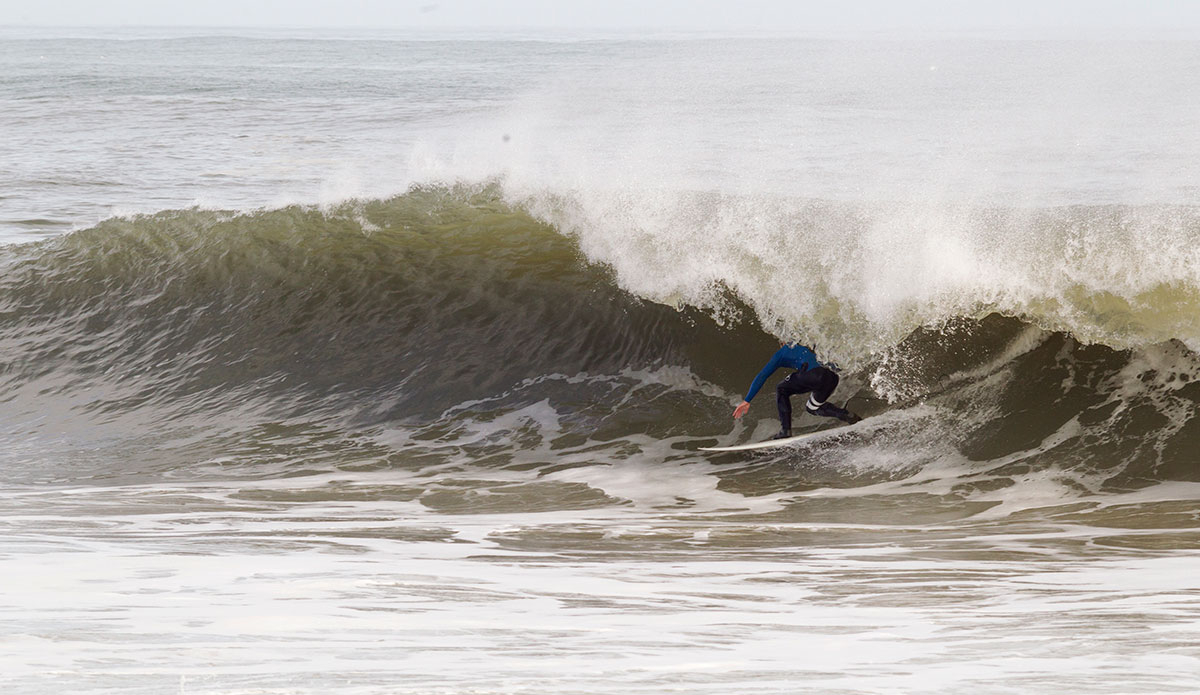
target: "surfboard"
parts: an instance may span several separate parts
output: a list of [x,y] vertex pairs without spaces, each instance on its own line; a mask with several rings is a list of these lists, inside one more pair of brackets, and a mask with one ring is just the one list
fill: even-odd
[[762,441],[730,446],[708,447],[700,447],[699,451],[729,452],[767,449],[787,447],[805,440],[822,438],[829,435],[840,434],[857,427],[859,423],[851,425],[829,428],[806,433],[787,438]]

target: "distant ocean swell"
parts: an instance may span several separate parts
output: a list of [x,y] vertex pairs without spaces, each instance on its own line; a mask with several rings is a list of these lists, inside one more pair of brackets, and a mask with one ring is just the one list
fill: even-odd
[[[452,441],[483,412],[502,431],[506,416],[545,404],[555,412],[558,447],[639,437],[711,440],[730,432],[729,409],[780,337],[805,339],[844,367],[842,397],[869,416],[921,413],[922,441],[944,443],[985,473],[979,481],[1052,467],[1069,471],[1073,486],[1124,489],[1163,480],[1198,480],[1195,451],[1200,450],[1200,361],[1192,348],[1200,339],[1200,261],[1188,241],[1200,226],[1195,210],[1181,208],[954,209],[936,216],[898,207],[684,195],[639,227],[631,222],[643,202],[514,195],[495,185],[416,188],[390,199],[352,202],[328,209],[295,207],[238,214],[195,209],[113,220],[45,242],[4,248],[0,301],[0,344],[5,355],[3,412],[17,433],[110,448],[109,425],[134,426],[147,448],[157,435],[177,443],[203,432],[238,432],[238,452],[269,439],[275,451],[297,431],[311,452],[328,435],[344,450],[353,433],[405,427],[418,441]],[[511,452],[526,446],[517,426],[481,443],[477,453]],[[770,403],[756,403],[756,416],[771,418]]]

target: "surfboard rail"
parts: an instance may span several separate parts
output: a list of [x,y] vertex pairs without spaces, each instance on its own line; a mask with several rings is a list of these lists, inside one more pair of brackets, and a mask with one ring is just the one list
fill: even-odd
[[698,451],[727,452],[747,451],[787,447],[806,440],[845,433],[859,427],[861,423],[822,429],[782,439],[774,439],[737,445],[710,447],[699,447]]

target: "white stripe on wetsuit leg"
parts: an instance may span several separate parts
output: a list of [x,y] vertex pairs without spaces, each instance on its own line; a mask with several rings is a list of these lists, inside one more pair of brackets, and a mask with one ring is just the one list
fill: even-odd
[[818,403],[812,395],[808,400],[807,407],[810,410],[815,410],[826,403],[823,401]]

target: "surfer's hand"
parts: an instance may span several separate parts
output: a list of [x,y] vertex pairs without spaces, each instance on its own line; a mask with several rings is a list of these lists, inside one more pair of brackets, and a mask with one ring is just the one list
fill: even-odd
[[747,413],[750,407],[750,402],[744,401],[738,405],[733,412],[733,416],[735,419],[739,419]]

